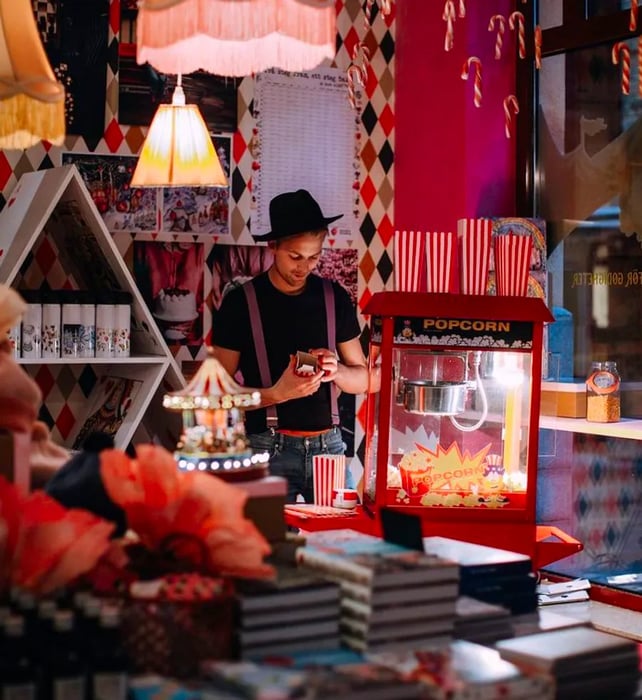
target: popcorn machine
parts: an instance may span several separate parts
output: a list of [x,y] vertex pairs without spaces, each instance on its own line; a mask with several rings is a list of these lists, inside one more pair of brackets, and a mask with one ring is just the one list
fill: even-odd
[[[528,553],[541,565],[580,550],[582,545],[561,532],[535,526],[535,510],[543,325],[554,318],[540,298],[394,292],[375,293],[364,310],[371,315],[370,364],[371,387],[368,393],[363,508],[374,514],[383,506],[421,516],[424,535],[437,534]],[[380,387],[371,384],[379,371]]]

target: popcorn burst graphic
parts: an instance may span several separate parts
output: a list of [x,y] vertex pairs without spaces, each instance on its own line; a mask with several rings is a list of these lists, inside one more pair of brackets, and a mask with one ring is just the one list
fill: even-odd
[[432,490],[469,491],[482,480],[485,464],[485,458],[491,447],[491,442],[473,455],[467,450],[462,453],[457,443],[455,441],[445,450],[439,444],[435,452],[420,446],[422,452],[426,453],[427,461],[430,466],[430,475],[432,479]]

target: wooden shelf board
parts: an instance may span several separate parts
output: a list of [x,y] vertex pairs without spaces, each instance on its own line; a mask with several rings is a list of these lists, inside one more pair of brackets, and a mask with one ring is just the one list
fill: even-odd
[[590,422],[585,419],[579,418],[568,418],[548,416],[540,416],[539,425],[540,429],[549,429],[570,432],[631,439],[642,440],[642,419],[636,419],[624,418],[617,422],[611,423],[602,423]]

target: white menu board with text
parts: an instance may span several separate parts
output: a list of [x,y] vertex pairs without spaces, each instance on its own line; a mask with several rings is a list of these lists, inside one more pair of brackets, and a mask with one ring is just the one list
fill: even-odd
[[331,224],[331,235],[335,235],[339,244],[341,238],[352,239],[358,231],[358,188],[352,186],[359,182],[359,158],[357,132],[360,122],[348,99],[348,84],[345,72],[334,68],[320,67],[311,71],[300,73],[290,73],[276,69],[260,73],[256,78],[255,109],[257,132],[256,160],[259,168],[253,174],[252,190],[255,197],[251,226],[253,234],[259,235],[270,230],[269,201],[277,194],[302,188],[309,190],[319,203],[325,216],[343,214],[342,218]]

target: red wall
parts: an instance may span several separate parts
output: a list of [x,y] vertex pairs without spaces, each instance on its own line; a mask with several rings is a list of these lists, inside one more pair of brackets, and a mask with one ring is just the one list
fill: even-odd
[[[401,0],[395,4],[397,14],[395,95],[395,229],[454,230],[458,218],[482,216],[515,216],[515,138],[507,139],[504,130],[504,97],[514,92],[516,36],[506,24],[501,60],[494,59],[495,32],[488,32],[490,16],[499,13],[508,19],[513,3],[509,0],[466,0],[466,18],[456,20],[454,30],[454,49],[448,52],[444,51],[445,23],[442,18],[444,3],[439,0]],[[467,82],[459,78],[463,63],[471,55],[479,57],[483,65],[482,105],[478,109],[473,104],[473,74]]]

